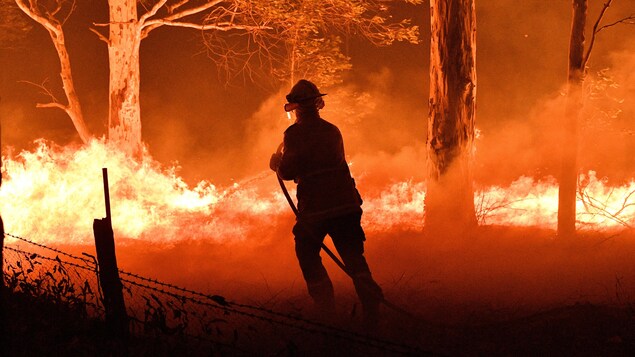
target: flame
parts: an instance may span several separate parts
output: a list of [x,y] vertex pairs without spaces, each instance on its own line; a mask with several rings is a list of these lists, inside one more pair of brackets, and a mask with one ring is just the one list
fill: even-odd
[[[552,178],[548,178],[542,181],[538,181],[530,177],[521,177],[515,181],[508,187],[490,187],[478,193],[475,200],[478,215],[480,213],[482,222],[500,225],[535,226],[545,228],[555,228],[557,224],[558,188],[556,180]],[[617,187],[612,187],[607,184],[605,179],[598,179],[595,172],[591,171],[586,175],[581,175],[578,196],[576,205],[577,215],[577,229],[605,230],[623,228],[631,228],[635,223],[635,181],[631,180],[628,184]]]
[[[108,167],[113,227],[117,237],[168,243],[188,239],[238,240],[261,236],[262,231],[271,230],[282,221],[292,222],[291,214],[271,172],[265,172],[222,189],[206,180],[190,188],[177,173],[178,167],[162,168],[160,164],[147,157],[139,164],[101,141],[95,140],[83,147],[61,147],[40,139],[34,151],[24,151],[13,157],[4,158],[4,180],[0,193],[0,210],[8,232],[45,243],[84,244],[92,242],[92,220],[105,216],[101,167]],[[557,182],[553,179],[537,180],[530,177],[521,177],[506,187],[486,187],[475,192],[475,204],[478,218],[482,224],[533,226],[554,229],[557,222]],[[398,230],[419,230],[423,228],[425,182],[404,181],[388,184],[373,195],[364,195],[364,226],[369,234]],[[615,229],[635,226],[635,180],[620,187],[612,187],[590,171],[581,178],[581,188],[578,203],[578,229]],[[363,177],[357,184],[364,187]]]
[[16,158],[4,158],[5,179],[0,192],[0,207],[7,231],[46,242],[83,243],[92,241],[92,220],[105,216],[101,167],[108,168],[113,226],[116,235],[121,237],[154,240],[166,242],[183,239],[196,239],[204,237],[213,237],[217,239],[237,239],[247,233],[240,221],[253,216],[266,222],[271,216],[279,215],[284,209],[285,200],[272,192],[269,196],[258,194],[256,188],[244,187],[239,183],[222,190],[204,180],[191,189],[176,173],[176,168],[162,169],[159,164],[147,158],[140,163],[135,162],[116,150],[97,140],[82,148],[62,147],[40,140],[36,149],[32,152],[22,151]]

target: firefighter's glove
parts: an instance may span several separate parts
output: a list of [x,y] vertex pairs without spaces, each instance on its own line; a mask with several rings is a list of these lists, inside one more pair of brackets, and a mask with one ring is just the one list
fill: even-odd
[[280,153],[275,153],[271,156],[269,165],[271,169],[272,170],[277,172],[278,169],[280,165],[282,157],[282,154]]

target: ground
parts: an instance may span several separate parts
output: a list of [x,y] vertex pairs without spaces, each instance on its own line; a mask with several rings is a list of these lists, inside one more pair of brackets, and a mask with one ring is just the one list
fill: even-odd
[[[431,236],[423,232],[396,232],[368,235],[366,255],[375,277],[383,288],[388,301],[408,311],[411,316],[384,307],[382,324],[370,334],[379,339],[416,347],[415,354],[449,355],[453,356],[556,355],[635,355],[635,260],[635,234],[631,231],[582,233],[574,240],[560,240],[550,230],[510,227],[481,227],[476,231],[453,236]],[[319,321],[362,334],[369,333],[361,326],[358,304],[349,279],[324,255],[325,263],[335,283],[339,317],[327,319],[313,312],[294,255],[289,226],[282,225],[277,232],[270,232],[259,239],[223,243],[188,241],[165,244],[119,240],[117,250],[120,268],[199,291],[221,295],[229,300],[258,306]],[[274,349],[282,355],[330,354],[389,355],[397,352],[380,349],[353,347],[337,338],[317,337],[305,331],[288,332],[278,326],[274,334],[287,342]],[[251,349],[258,343],[272,344],[272,339],[251,340]],[[81,251],[90,247],[65,247]],[[267,328],[265,323],[255,328]]]

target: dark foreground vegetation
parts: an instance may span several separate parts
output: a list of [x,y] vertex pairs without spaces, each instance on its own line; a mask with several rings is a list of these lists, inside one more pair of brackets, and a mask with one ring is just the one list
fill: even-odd
[[[416,348],[410,351],[410,355],[480,356],[631,356],[635,355],[635,329],[634,310],[629,306],[602,306],[585,303],[570,305],[532,313],[525,316],[506,316],[499,312],[477,311],[467,320],[450,325],[433,324],[386,311],[386,317],[379,328],[372,334],[380,339],[398,341]],[[6,331],[3,335],[2,349],[4,356],[113,356],[122,354],[122,349],[111,339],[104,323],[76,309],[45,298],[37,298],[19,293],[8,294],[6,302]],[[282,342],[277,339],[249,341],[243,346],[239,343],[234,346],[215,345],[209,341],[203,342],[191,336],[133,334],[129,340],[128,354],[136,356],[175,356],[198,355],[206,356],[267,355],[290,356],[352,355],[369,356],[402,355],[402,353],[368,346],[331,336],[320,336],[304,331],[280,331],[280,327],[275,328],[285,336]],[[343,328],[355,330],[358,326],[343,320],[330,322]]]
[[[192,301],[175,306],[179,298],[160,294],[158,290],[133,290],[125,296],[130,304],[139,302],[137,320],[133,322],[127,352],[134,356],[384,356],[391,355],[494,356],[634,356],[635,351],[635,237],[631,231],[614,234],[582,234],[574,241],[558,241],[551,232],[533,229],[501,227],[485,227],[466,238],[431,237],[418,232],[396,232],[368,237],[367,257],[388,299],[411,313],[414,317],[384,307],[382,321],[376,329],[368,330],[361,325],[358,305],[349,280],[330,263],[325,262],[335,284],[339,316],[327,318],[313,312],[294,259],[292,243],[288,241],[287,226],[279,230],[252,242],[224,243],[185,241],[168,245],[143,242],[123,242],[118,248],[121,268],[198,291],[222,294],[230,301],[248,304],[291,317],[319,323],[305,328],[272,322],[258,311],[247,310],[264,318],[257,318],[236,312],[237,306],[195,305],[216,312],[204,317],[201,310],[184,310]],[[5,305],[6,329],[3,335],[2,356],[114,356],[123,354],[121,347],[111,338],[102,319],[86,313],[81,301],[66,294],[37,294],[27,288],[26,292],[10,292]],[[222,327],[199,334],[194,330],[179,329],[175,321],[193,326],[203,320]],[[176,313],[187,314],[187,318],[165,320]],[[7,278],[17,277],[16,269]],[[88,247],[75,247],[77,253]],[[60,286],[59,278],[51,287]],[[63,303],[54,296],[64,296]]]

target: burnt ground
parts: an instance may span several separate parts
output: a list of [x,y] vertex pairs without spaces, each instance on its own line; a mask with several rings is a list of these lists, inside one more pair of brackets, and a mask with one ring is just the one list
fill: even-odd
[[[372,270],[390,302],[408,311],[411,317],[384,307],[381,325],[372,332],[372,336],[418,348],[415,354],[425,355],[472,356],[547,355],[570,356],[635,356],[635,233],[627,231],[609,233],[589,232],[567,241],[556,239],[552,231],[527,228],[481,227],[478,231],[456,236],[431,236],[421,232],[394,232],[367,236],[366,255]],[[358,304],[349,279],[333,264],[324,259],[335,285],[339,317],[326,321],[312,311],[294,255],[289,225],[282,224],[276,231],[264,233],[257,239],[226,243],[187,241],[164,244],[118,240],[118,263],[123,269],[200,291],[222,295],[230,300],[252,304],[321,321],[341,328],[365,332],[361,326]],[[287,345],[275,350],[280,355],[392,355],[392,352],[379,349],[355,349],[336,339],[291,333]],[[86,252],[90,247],[64,247]],[[267,349],[263,346],[263,355],[273,354]]]

